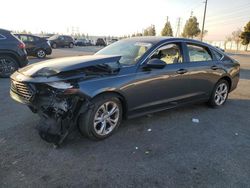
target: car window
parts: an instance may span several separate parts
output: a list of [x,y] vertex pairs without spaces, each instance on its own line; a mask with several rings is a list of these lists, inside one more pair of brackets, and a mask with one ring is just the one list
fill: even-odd
[[30,36],[28,36],[28,41],[31,42],[35,41],[34,37]]
[[121,65],[127,66],[136,64],[141,57],[141,56],[145,54],[146,50],[147,52],[150,47],[151,49],[152,44],[150,43],[135,41],[124,40],[120,40],[120,41],[114,43],[104,48],[95,54],[98,55],[117,55],[121,56],[121,58],[119,62],[121,63]]
[[62,36],[57,37],[61,40],[62,40],[66,39]]
[[222,59],[224,55],[214,50],[212,50],[212,51],[214,55],[216,60],[221,60]]
[[28,40],[28,36],[24,35],[20,35],[19,37],[21,41],[22,40],[23,42],[27,42]]
[[155,58],[159,59],[163,61],[167,64],[181,63],[183,62],[183,58],[182,57],[180,45],[175,43],[171,43],[161,47],[155,51],[155,52],[151,57],[151,59]]
[[6,37],[4,35],[0,34],[0,40],[6,39]]
[[48,40],[54,40],[58,38],[58,35],[54,35],[50,37],[49,36]]
[[212,59],[212,57],[209,51],[204,47],[192,44],[189,44],[187,45],[188,51],[190,62],[194,62],[207,61],[211,61]]

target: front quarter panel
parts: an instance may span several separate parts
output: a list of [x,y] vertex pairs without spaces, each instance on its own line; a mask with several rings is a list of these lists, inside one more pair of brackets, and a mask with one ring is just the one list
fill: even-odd
[[125,88],[135,80],[136,76],[136,68],[137,67],[134,66],[130,67],[122,68],[118,75],[114,75],[101,77],[89,80],[83,80],[79,82],[79,89],[81,93],[90,98],[93,98],[98,95],[105,92],[116,92],[120,94],[126,98],[128,94]]

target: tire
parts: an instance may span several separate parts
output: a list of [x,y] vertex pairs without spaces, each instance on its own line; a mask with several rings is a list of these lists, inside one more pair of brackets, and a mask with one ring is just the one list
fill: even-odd
[[54,43],[50,46],[52,46],[52,48],[56,49],[57,48],[57,44],[55,43]]
[[229,84],[227,80],[222,79],[220,80],[219,80],[215,86],[208,102],[209,105],[213,107],[220,107],[220,106],[224,105],[227,100],[229,92]]
[[4,54],[4,56],[0,55],[0,77],[8,78],[6,77],[8,77],[13,73],[19,68],[18,63],[15,59],[9,56],[5,56]]
[[46,57],[46,53],[45,50],[41,49],[39,49],[38,51],[37,49],[36,56],[41,59],[42,59]]
[[[101,140],[106,138],[112,135],[118,128],[122,120],[122,106],[120,101],[116,95],[110,94],[106,94],[95,97],[92,101],[94,105],[83,114],[81,114],[79,118],[78,125],[80,131],[82,135],[89,138],[93,140]],[[105,105],[106,105],[109,112],[111,113],[113,111],[110,109],[115,109],[114,113],[111,114],[113,115],[108,115],[107,111],[104,111],[105,107]],[[112,124],[110,124],[111,119],[113,120]]]
[[72,44],[71,42],[69,45],[69,48],[73,48],[74,46],[73,42]]

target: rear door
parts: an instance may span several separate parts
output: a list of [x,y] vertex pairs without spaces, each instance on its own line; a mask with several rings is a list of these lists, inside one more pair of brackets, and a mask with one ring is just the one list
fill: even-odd
[[190,77],[190,90],[195,99],[208,98],[209,98],[210,95],[216,82],[217,82],[220,77],[220,68],[216,59],[214,58],[212,53],[209,48],[200,44],[192,43],[185,43],[185,49],[188,61],[189,61],[187,70],[188,70]]
[[64,36],[59,36],[58,39],[58,46],[66,46],[67,45],[65,40],[66,40]]

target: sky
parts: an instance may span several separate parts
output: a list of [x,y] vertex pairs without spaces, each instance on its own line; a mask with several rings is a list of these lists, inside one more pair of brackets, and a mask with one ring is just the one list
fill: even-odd
[[[25,30],[34,33],[39,33],[42,31],[52,33],[57,33],[68,34],[72,32],[78,32],[91,35],[100,36],[117,36],[130,35],[137,32],[141,32],[153,23],[156,27],[157,35],[159,35],[168,17],[173,29],[175,35],[176,31],[178,18],[181,18],[181,32],[186,21],[190,16],[193,10],[193,16],[197,16],[201,29],[204,7],[204,0],[114,0],[38,0],[2,0],[0,3],[0,28],[11,30]],[[205,28],[208,32],[205,39],[208,40],[224,40],[226,36],[230,35],[233,31],[243,27],[250,19],[250,0],[208,0]]]

